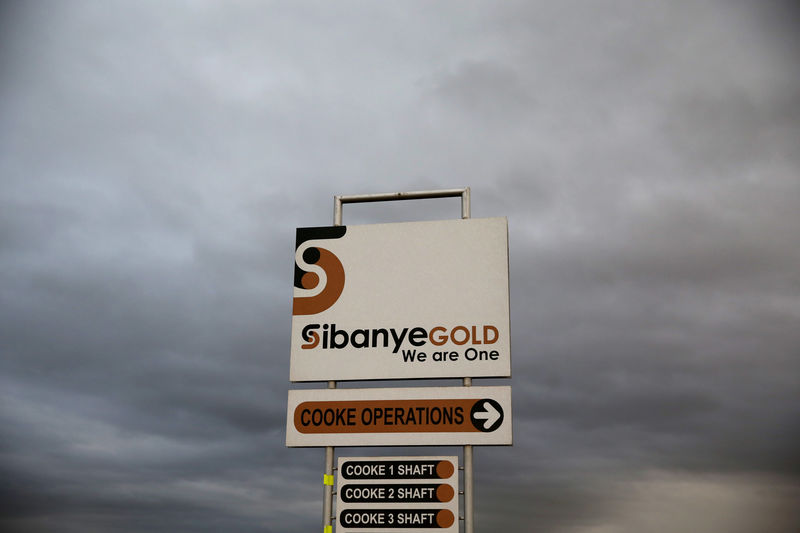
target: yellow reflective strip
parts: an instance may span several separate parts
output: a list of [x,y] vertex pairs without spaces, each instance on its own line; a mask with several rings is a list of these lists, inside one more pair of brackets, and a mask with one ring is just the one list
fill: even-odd
[[332,533],[332,526],[330,525],[326,525],[328,526],[324,526],[324,532],[322,533]]
[[323,481],[324,485],[331,485],[331,487],[334,483],[334,477],[331,475],[324,474],[323,477]]

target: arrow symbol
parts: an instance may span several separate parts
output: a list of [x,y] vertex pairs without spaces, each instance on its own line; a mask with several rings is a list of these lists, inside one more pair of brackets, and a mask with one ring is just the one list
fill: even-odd
[[502,418],[502,411],[495,407],[495,406],[491,400],[483,400],[483,406],[482,404],[483,411],[477,410],[473,407],[472,418],[477,428],[477,420],[484,420],[483,427],[483,431],[490,431],[493,426]]

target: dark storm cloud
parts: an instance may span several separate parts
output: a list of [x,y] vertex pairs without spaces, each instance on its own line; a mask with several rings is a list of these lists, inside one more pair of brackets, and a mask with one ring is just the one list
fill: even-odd
[[[473,216],[509,216],[515,446],[476,449],[477,527],[568,532],[672,531],[677,520],[683,530],[739,532],[796,529],[798,410],[798,161],[797,9],[789,3],[466,3],[350,4],[298,3],[3,4],[0,56],[0,303],[0,527],[12,531],[304,531],[319,526],[321,451],[284,448],[294,227],[330,224],[332,195],[472,186]],[[461,211],[457,199],[346,207],[345,223],[452,218]],[[439,453],[438,449],[390,449],[387,453]],[[385,452],[341,449],[339,454]]]
[[[534,388],[516,392],[515,402],[529,406],[525,414],[538,423],[569,425],[577,431],[613,435],[630,432],[633,436],[614,450],[599,447],[596,452],[631,466],[640,459],[666,467],[736,469],[744,463],[778,474],[796,470],[797,407],[791,399],[797,381],[793,375],[774,375],[772,369],[786,365],[796,352],[800,341],[793,325],[797,312],[787,295],[797,286],[795,271],[796,255],[792,235],[771,226],[776,219],[757,212],[762,208],[745,209],[745,201],[774,195],[754,187],[746,194],[731,196],[743,209],[718,210],[719,206],[704,206],[694,199],[658,204],[658,210],[639,213],[636,227],[616,227],[613,221],[558,244],[531,249],[529,257],[518,259],[529,267],[516,279],[535,304],[527,313],[530,327],[514,330],[521,345],[530,347],[530,357],[515,356],[515,372],[533,376]],[[795,218],[789,198],[777,195],[768,203],[782,226]],[[761,437],[734,437],[739,433]],[[768,402],[770,411],[760,410]]]

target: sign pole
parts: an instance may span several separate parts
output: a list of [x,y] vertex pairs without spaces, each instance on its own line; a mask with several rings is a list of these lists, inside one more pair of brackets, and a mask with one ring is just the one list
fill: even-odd
[[[463,449],[464,463],[464,515],[465,533],[474,533],[473,508],[473,450],[472,445],[464,445]],[[466,187],[462,200],[462,219],[467,219],[471,217],[470,194],[470,189]],[[463,377],[463,386],[468,387],[472,385],[472,377]]]
[[[323,509],[323,533],[332,533],[332,520],[333,476],[334,450],[334,446],[327,446],[325,456],[325,473],[323,477],[324,486]],[[336,381],[328,381],[328,389],[336,389]]]
[[[325,472],[323,478],[324,484],[323,507],[323,533],[332,533],[332,527],[333,511],[332,507],[333,493],[333,478],[334,450],[334,446],[326,446],[325,459]],[[341,204],[336,196],[334,208],[334,217],[333,226],[342,226],[342,211]],[[336,389],[336,381],[328,381],[328,389]]]

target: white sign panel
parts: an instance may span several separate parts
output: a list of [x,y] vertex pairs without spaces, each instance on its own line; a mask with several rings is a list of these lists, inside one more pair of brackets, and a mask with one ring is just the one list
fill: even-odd
[[339,226],[298,229],[296,243],[290,381],[310,381],[466,377],[510,377],[510,352],[507,219],[489,218],[354,226]]
[[512,445],[511,400],[511,386],[471,387],[452,387],[290,390],[288,397],[286,445],[290,447],[317,446],[472,445]]
[[441,531],[451,533],[458,533],[458,458],[454,456],[414,456],[410,457],[339,457],[338,464],[337,504],[337,533],[353,533],[367,530],[376,533],[395,533]]

